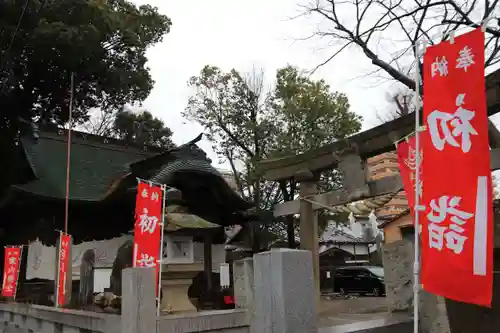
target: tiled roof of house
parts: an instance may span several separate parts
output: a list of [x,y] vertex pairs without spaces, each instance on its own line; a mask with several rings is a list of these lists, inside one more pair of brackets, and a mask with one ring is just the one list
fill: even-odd
[[330,222],[321,235],[319,240],[320,244],[334,243],[337,244],[350,244],[354,243],[363,244],[370,243],[343,230],[337,226],[335,222]]
[[[409,208],[399,214],[389,217],[388,217],[379,224],[379,229],[382,229],[392,223],[396,221],[404,216],[408,215],[411,212]],[[500,199],[497,199],[493,200],[494,209],[499,210],[500,208]]]
[[398,214],[391,216],[386,216],[384,220],[379,224],[378,228],[381,229],[382,229],[393,222],[411,213],[409,208]]

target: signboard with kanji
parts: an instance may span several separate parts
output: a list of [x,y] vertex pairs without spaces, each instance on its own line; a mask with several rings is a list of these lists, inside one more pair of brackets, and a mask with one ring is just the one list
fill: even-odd
[[11,297],[15,298],[16,294],[21,260],[22,256],[22,247],[17,246],[15,247],[5,247],[4,256],[4,268],[3,277],[2,292],[2,296],[7,297]]
[[493,221],[492,192],[484,70],[484,34],[479,28],[469,33],[456,37],[454,43],[444,42],[428,48],[424,57],[424,106],[423,115],[426,131],[422,133],[423,167],[425,186],[423,193],[423,204],[426,210],[423,214],[421,282],[425,290],[454,300],[486,306],[491,306],[493,274]]
[[57,289],[56,306],[64,306],[65,302],[67,279],[70,278],[71,280],[71,276],[68,276],[68,268],[71,263],[70,251],[71,241],[71,236],[60,231],[59,249],[58,262],[58,272],[57,276],[58,280],[57,285]]
[[164,190],[159,186],[152,185],[141,181],[138,185],[138,190],[136,198],[135,223],[134,230],[134,250],[133,267],[155,267],[157,277],[159,273],[159,263],[161,260],[160,254],[161,250],[162,218],[163,210],[163,200]]

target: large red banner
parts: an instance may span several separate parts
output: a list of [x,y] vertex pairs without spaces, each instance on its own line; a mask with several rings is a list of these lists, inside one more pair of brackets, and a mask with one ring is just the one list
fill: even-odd
[[421,281],[425,290],[454,300],[491,307],[493,274],[493,221],[492,194],[484,70],[484,34],[479,28],[456,38],[454,43],[444,42],[428,48],[424,57],[424,108],[423,117],[427,130],[421,134],[424,153],[423,168],[425,175],[425,188],[422,199],[427,211],[423,215]]
[[[411,136],[406,140],[399,143],[397,147],[398,162],[401,176],[408,203],[412,213],[414,215],[416,184],[416,160],[415,137]],[[419,198],[421,203],[423,190],[422,165],[423,153],[420,147],[420,160],[419,181],[420,185],[419,190]]]
[[68,276],[68,268],[71,263],[70,253],[69,248],[71,244],[71,236],[65,233],[60,232],[58,263],[58,271],[57,298],[57,306],[65,306],[66,283]]
[[4,256],[4,270],[3,275],[2,296],[7,297],[11,297],[15,298],[16,294],[21,260],[22,256],[22,247],[5,247]]
[[163,194],[163,190],[160,186],[150,185],[140,181],[138,185],[138,190],[136,198],[136,211],[134,231],[134,259],[133,261],[134,267],[155,267],[156,271],[156,276],[158,276],[159,268],[158,263],[160,259],[162,226]]

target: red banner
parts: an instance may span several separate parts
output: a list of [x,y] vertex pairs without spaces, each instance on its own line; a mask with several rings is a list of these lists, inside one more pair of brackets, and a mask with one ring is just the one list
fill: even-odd
[[15,298],[16,294],[21,260],[22,258],[22,247],[6,247],[4,253],[4,271],[3,275],[2,296],[7,297],[11,297]]
[[424,57],[424,107],[423,118],[427,129],[422,134],[422,143],[425,156],[423,167],[426,183],[422,201],[427,210],[423,214],[421,282],[425,290],[454,300],[491,307],[493,274],[493,224],[492,191],[485,88],[484,63],[484,33],[479,29],[455,38],[455,43],[444,42],[428,48]]
[[[409,207],[414,216],[416,181],[416,160],[415,137],[413,136],[399,143],[397,147],[398,162],[401,176]],[[421,167],[419,171],[419,180],[420,184],[419,193],[421,203],[423,190],[423,183],[422,172],[423,168]],[[421,151],[420,158],[420,164],[422,167],[423,152],[421,147],[420,150]]]
[[71,244],[71,236],[62,232],[60,232],[58,264],[58,275],[57,302],[57,306],[65,306],[66,283],[68,276],[68,266],[71,265],[71,261],[69,248]]
[[139,182],[136,200],[136,211],[134,231],[134,259],[133,261],[134,267],[155,267],[158,276],[159,269],[158,264],[161,248],[162,219],[163,201],[163,189],[159,186],[150,185],[143,182]]

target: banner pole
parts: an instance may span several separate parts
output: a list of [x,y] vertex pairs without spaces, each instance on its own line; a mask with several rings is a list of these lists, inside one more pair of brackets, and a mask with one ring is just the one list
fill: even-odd
[[65,210],[64,229],[65,233],[68,233],[69,208],[69,189],[70,178],[71,156],[71,144],[72,118],[73,101],[74,87],[74,73],[71,73],[70,78],[70,97],[68,111],[68,125],[67,142],[67,146],[66,177]]
[[165,220],[165,212],[166,194],[167,190],[165,185],[162,185],[162,210],[161,223],[160,246],[160,256],[158,262],[159,267],[158,272],[158,279],[157,302],[157,316],[160,316],[161,302],[162,271],[163,257],[163,244],[164,240]]
[[414,101],[416,109],[415,110],[415,145],[416,155],[415,159],[416,163],[415,172],[415,184],[416,182],[415,191],[414,224],[414,264],[413,271],[414,275],[413,288],[413,301],[414,323],[414,333],[419,333],[419,302],[420,268],[420,223],[419,219],[420,205],[420,171],[421,167],[420,140],[420,88],[421,81],[420,76],[420,58],[421,48],[424,44],[418,41],[415,44],[415,57],[416,61],[415,72],[415,96]]
[[145,183],[152,185],[156,185],[162,187],[164,187],[166,189],[177,189],[168,185],[155,182],[154,182],[150,180],[144,179],[137,177],[136,178],[137,182],[140,183],[142,182]]

